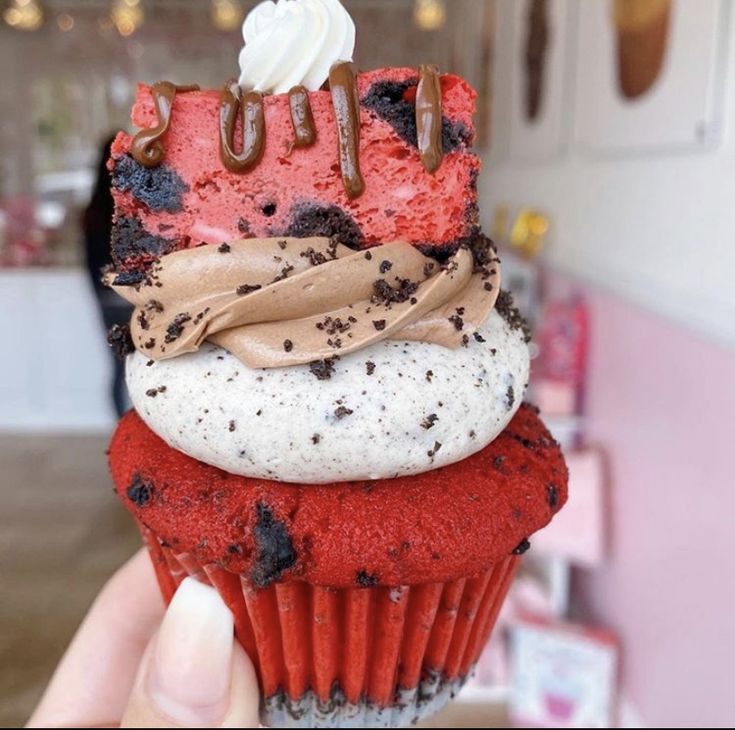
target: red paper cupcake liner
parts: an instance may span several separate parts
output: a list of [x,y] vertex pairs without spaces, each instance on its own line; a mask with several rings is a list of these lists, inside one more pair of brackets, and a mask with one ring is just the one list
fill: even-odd
[[395,727],[405,725],[437,710],[455,695],[470,673],[490,635],[519,560],[512,555],[481,575],[446,582],[394,587],[336,588],[317,586],[296,580],[256,589],[247,579],[215,565],[202,565],[189,554],[175,552],[141,524],[141,532],[148,547],[165,601],[169,603],[179,583],[188,575],[216,588],[234,615],[236,636],[254,663],[264,699],[260,714],[263,724],[282,727]]

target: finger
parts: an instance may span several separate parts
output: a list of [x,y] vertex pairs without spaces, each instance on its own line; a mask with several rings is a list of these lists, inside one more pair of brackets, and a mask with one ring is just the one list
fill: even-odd
[[27,727],[100,726],[116,724],[124,711],[142,655],[149,640],[160,624],[164,613],[164,607],[150,559],[142,549],[111,578],[98,596],[60,663],[40,703],[29,722]]
[[232,614],[214,589],[189,578],[181,584],[171,603],[158,633],[154,636],[145,652],[135,682],[129,704],[123,716],[121,727],[163,728],[168,727],[258,727],[259,691],[252,663],[234,639],[234,624]]

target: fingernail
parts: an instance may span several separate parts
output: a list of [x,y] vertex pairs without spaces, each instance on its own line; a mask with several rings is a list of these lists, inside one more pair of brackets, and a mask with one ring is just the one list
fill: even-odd
[[147,681],[150,698],[163,713],[179,724],[197,726],[216,726],[228,710],[233,648],[233,616],[215,590],[189,577],[182,582],[170,604],[159,632]]

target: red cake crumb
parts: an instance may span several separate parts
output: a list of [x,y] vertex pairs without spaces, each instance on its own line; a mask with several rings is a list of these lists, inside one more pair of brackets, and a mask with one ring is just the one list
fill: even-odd
[[[317,144],[307,149],[292,149],[293,134],[287,95],[273,95],[265,98],[266,142],[263,158],[257,167],[241,176],[227,171],[220,161],[217,119],[220,91],[185,92],[176,96],[170,127],[162,142],[167,152],[162,166],[144,169],[129,154],[132,137],[121,132],[113,146],[111,163],[116,209],[113,254],[120,270],[132,269],[168,251],[203,243],[218,244],[243,237],[332,235],[354,248],[400,239],[439,249],[458,245],[476,232],[478,158],[468,151],[474,135],[475,92],[458,76],[442,75],[444,162],[433,176],[423,168],[416,145],[415,104],[417,73],[414,69],[382,69],[357,75],[362,117],[360,159],[366,190],[360,197],[350,200],[344,190],[337,154],[337,133],[330,92],[319,91],[309,94],[317,130]],[[157,122],[149,86],[139,86],[132,119],[136,127],[151,127]]]
[[533,409],[523,405],[504,432],[482,451],[458,463],[416,476],[324,485],[297,485],[235,476],[191,458],[167,446],[133,411],[121,420],[110,447],[110,464],[117,493],[134,516],[178,552],[192,553],[201,563],[214,563],[247,577],[258,586],[297,578],[328,586],[393,585],[439,582],[478,574],[508,556],[527,550],[526,538],[546,525],[567,500],[567,470],[559,448]]

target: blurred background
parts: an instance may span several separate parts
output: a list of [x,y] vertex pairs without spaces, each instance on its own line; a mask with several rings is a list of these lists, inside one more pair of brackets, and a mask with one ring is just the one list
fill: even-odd
[[[489,647],[460,700],[435,726],[658,727],[731,727],[735,719],[730,663],[735,655],[733,555],[735,543],[729,512],[735,507],[730,418],[735,410],[735,14],[729,0],[344,0],[358,27],[356,63],[363,69],[431,62],[466,77],[478,91],[477,147],[486,164],[480,182],[483,227],[501,245],[505,280],[534,324],[532,400],[538,403],[569,456],[572,500],[550,529],[536,538]],[[243,14],[256,3],[236,0],[0,0],[0,491],[0,726],[24,723],[86,608],[106,577],[136,549],[140,540],[112,493],[103,451],[115,420],[114,363],[105,343],[105,327],[126,312],[95,287],[89,271],[100,264],[107,182],[98,168],[104,142],[113,131],[127,127],[136,83],[164,79],[216,88],[236,73]]]

